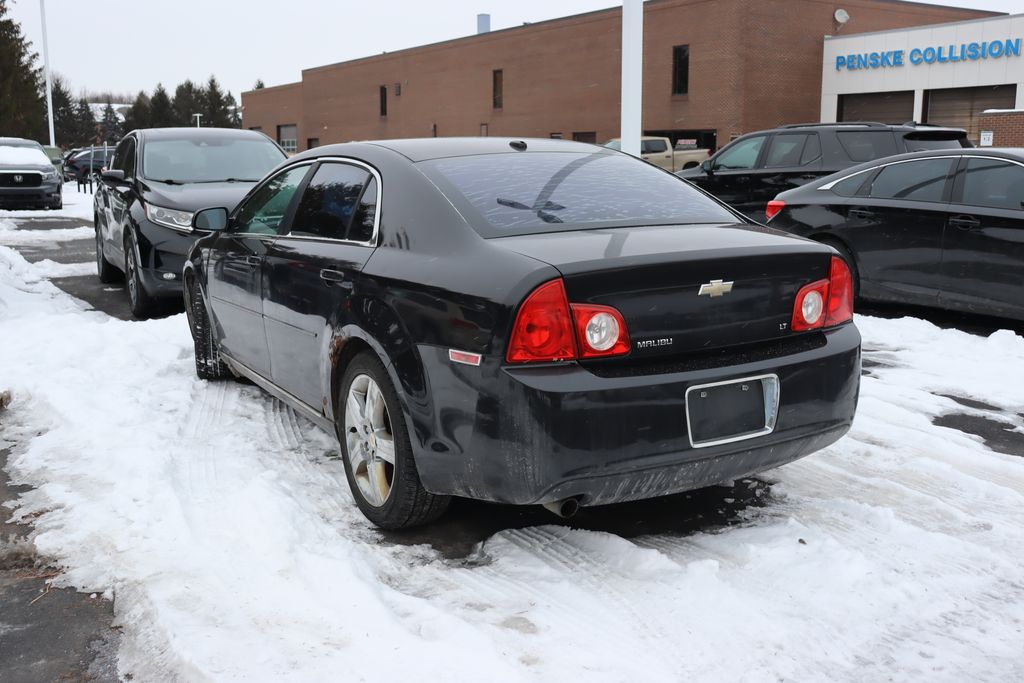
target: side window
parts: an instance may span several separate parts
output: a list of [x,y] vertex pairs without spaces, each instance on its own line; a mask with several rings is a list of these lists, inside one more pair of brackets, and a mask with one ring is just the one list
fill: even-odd
[[806,133],[791,134],[777,134],[773,139],[766,158],[765,167],[769,168],[780,167],[795,167],[800,166],[804,148],[811,135]]
[[1024,168],[1015,164],[993,159],[968,158],[964,182],[962,203],[967,205],[1015,210],[1024,209]]
[[[125,138],[117,146],[113,157],[111,161],[110,168],[113,170],[125,170],[125,163],[126,153],[130,143],[131,143],[131,138]],[[128,175],[126,171],[126,177]]]
[[363,242],[369,242],[373,236],[376,215],[378,192],[377,183],[375,179],[371,177],[367,186],[360,199],[349,233],[348,239]]
[[123,165],[121,167],[124,171],[126,178],[134,178],[136,174],[136,144],[134,138],[129,138],[124,151]]
[[884,167],[872,182],[869,194],[871,198],[901,199],[934,202],[940,202],[948,175],[955,159],[947,158],[943,159],[931,159],[892,164]]
[[805,165],[813,162],[817,160],[821,157],[821,147],[819,135],[816,133],[809,133],[800,161],[801,165]]
[[715,161],[714,166],[715,170],[746,169],[751,169],[755,166],[762,147],[767,136],[756,136],[737,142],[731,147],[723,151]]
[[264,234],[277,234],[293,198],[298,188],[310,167],[305,164],[281,172],[259,188],[241,207],[235,217],[232,228],[232,232]]
[[856,195],[867,179],[873,169],[861,172],[835,183],[831,188],[832,192],[841,196],[852,197]]
[[667,143],[663,140],[644,140],[642,143],[642,154],[663,153],[667,151]]
[[307,236],[337,239],[345,239],[358,206],[360,197],[370,175],[364,168],[344,163],[323,163],[314,174],[299,203],[289,234],[299,236]]
[[845,131],[841,130],[837,132],[837,137],[841,145],[851,160],[857,162],[870,161],[897,154],[897,150],[894,135],[888,130],[863,130]]

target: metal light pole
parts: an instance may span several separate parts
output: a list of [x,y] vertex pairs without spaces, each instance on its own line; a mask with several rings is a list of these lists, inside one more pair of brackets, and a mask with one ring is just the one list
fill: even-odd
[[197,128],[201,127],[201,124],[200,124],[203,114],[199,113],[195,113],[191,116],[196,119],[196,126]]
[[621,76],[621,123],[620,138],[622,151],[639,157],[641,153],[642,102],[643,20],[643,0],[623,0],[622,19]]
[[46,89],[46,98],[49,128],[49,144],[51,147],[55,146],[54,119],[53,115],[52,96],[51,75],[49,63],[45,5],[45,0],[40,0],[40,4],[42,25],[42,36],[44,59],[44,66]]

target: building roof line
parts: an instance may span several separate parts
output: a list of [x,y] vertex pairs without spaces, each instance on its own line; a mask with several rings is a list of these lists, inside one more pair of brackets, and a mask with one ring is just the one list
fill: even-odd
[[887,29],[875,31],[832,36],[828,35],[823,38],[827,41],[830,41],[893,33],[939,29],[946,27],[985,22],[1009,20],[1024,18],[1024,14],[1015,14],[993,13],[988,16],[975,19],[948,22],[895,29]]

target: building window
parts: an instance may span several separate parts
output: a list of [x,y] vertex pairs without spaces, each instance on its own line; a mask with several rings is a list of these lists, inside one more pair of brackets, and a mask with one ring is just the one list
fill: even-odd
[[587,131],[585,132],[573,132],[572,137],[574,141],[596,144],[596,131]]
[[480,123],[480,137],[487,137],[489,134],[489,128],[488,123]]
[[312,149],[320,145],[319,138],[307,138],[307,149]]
[[295,153],[297,150],[297,124],[277,125],[277,140],[279,145],[288,153]]
[[689,59],[689,45],[679,45],[673,47],[672,95],[682,95],[688,93]]
[[494,109],[503,109],[503,70],[494,70],[492,74],[493,106]]
[[387,86],[383,85],[379,87],[380,109],[380,117],[386,117],[388,113],[387,92]]

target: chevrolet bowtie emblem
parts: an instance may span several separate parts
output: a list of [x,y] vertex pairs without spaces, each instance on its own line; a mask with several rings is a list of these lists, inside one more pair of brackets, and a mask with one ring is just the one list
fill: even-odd
[[719,279],[702,284],[699,289],[698,296],[708,295],[713,298],[722,296],[727,293],[731,292],[733,287],[734,281],[725,282]]

